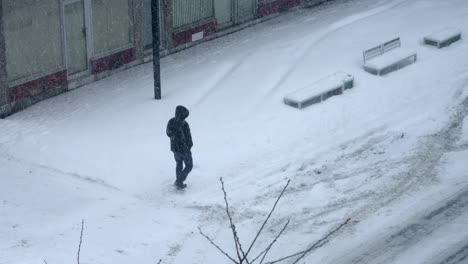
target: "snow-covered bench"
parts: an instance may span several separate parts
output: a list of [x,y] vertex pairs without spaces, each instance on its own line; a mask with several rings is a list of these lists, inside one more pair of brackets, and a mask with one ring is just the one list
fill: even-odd
[[335,95],[338,95],[343,93],[345,89],[349,89],[353,87],[353,83],[354,79],[353,76],[340,71],[326,77],[315,82],[309,86],[294,92],[284,97],[284,103],[291,106],[301,109],[308,106],[325,100]]
[[451,28],[445,28],[445,29],[425,37],[424,38],[424,43],[426,44],[435,46],[440,49],[441,48],[448,46],[454,42],[455,42],[461,39],[461,31],[457,29]]
[[364,64],[364,69],[368,72],[378,75],[382,75],[399,69],[413,63],[417,60],[417,55],[414,51],[401,48],[401,44],[400,37],[392,40],[370,49],[363,52]]

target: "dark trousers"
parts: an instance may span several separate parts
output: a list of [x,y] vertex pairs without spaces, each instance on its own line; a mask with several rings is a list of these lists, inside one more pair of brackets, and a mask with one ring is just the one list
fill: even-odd
[[188,175],[191,171],[193,167],[193,161],[191,151],[183,153],[175,152],[174,151],[174,155],[176,162],[176,181],[178,184],[182,184],[186,179]]

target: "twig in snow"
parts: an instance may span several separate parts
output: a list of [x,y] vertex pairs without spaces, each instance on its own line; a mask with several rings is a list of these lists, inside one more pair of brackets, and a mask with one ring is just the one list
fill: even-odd
[[244,258],[245,260],[252,249],[258,238],[269,220],[271,216],[275,210],[278,203],[279,202],[290,183],[290,180],[288,180],[282,191],[275,202],[267,217],[259,230],[256,235],[249,248],[245,254],[244,253]]
[[[227,198],[227,193],[225,189],[223,178],[220,178],[220,180],[224,197],[225,207],[228,218],[230,223],[230,227],[232,231],[237,255],[239,260],[243,259],[246,255],[243,249],[238,236],[235,224],[233,222],[231,214],[230,215],[229,204]],[[242,258],[241,256],[242,253]]]
[[[261,252],[252,260],[248,259],[250,253],[276,208],[277,205],[283,196],[291,180],[288,180],[275,202],[268,215],[260,228],[257,232],[247,251],[244,252],[234,223],[230,211],[223,179],[220,178],[227,215],[229,219],[230,225],[235,243],[238,260],[236,260],[217,245],[211,238],[204,234],[200,227],[199,228],[200,234],[204,237],[219,251],[234,263],[237,264],[253,264],[260,259],[260,264],[264,263],[266,257],[273,246],[283,234],[290,222],[290,220],[287,221],[281,230],[265,250]],[[315,249],[322,246],[328,242],[329,237],[335,233],[348,223],[351,219],[348,219],[335,229],[319,240],[307,249],[274,261],[267,262],[266,264],[273,264],[296,257],[299,257],[292,264],[296,264],[308,254]]]
[[224,182],[222,178],[220,178],[221,186],[223,192],[226,212],[230,223],[230,227],[232,232],[236,250],[238,261],[237,261],[220,248],[214,241],[202,232],[199,227],[200,234],[205,237],[208,241],[233,262],[239,264],[244,264],[242,263],[250,264],[254,263],[258,259],[263,256],[262,262],[269,251],[283,233],[288,225],[289,224],[289,220],[277,236],[264,251],[257,256],[254,260],[250,261],[248,258],[248,256],[255,244],[261,233],[265,227],[276,208],[279,201],[282,197],[290,182],[290,179],[282,190],[280,194],[274,204],[267,217],[260,228],[251,244],[250,243],[249,249],[245,253],[242,246],[234,223],[230,212],[229,203],[227,199],[227,193],[225,189]]
[[217,244],[213,242],[213,240],[203,233],[203,232],[200,227],[198,227],[200,234],[204,237],[215,247],[223,254],[233,262],[237,264],[240,264],[235,260],[227,253],[220,248]]
[[319,246],[323,245],[322,243],[335,233],[338,231],[347,224],[348,224],[351,219],[352,218],[348,218],[348,219],[337,227],[337,228],[330,232],[324,237],[319,240],[307,249],[303,251],[284,257],[274,261],[268,262],[265,264],[272,264],[280,262],[294,257],[299,256],[293,263],[294,264],[298,263],[301,259],[305,257],[306,255]]
[[260,264],[262,264],[265,258],[274,244],[276,243],[279,238],[283,233],[286,229],[290,222],[290,220],[288,220],[285,224],[281,231],[278,234],[265,250],[260,253],[259,254],[259,255],[252,260],[252,264],[253,263],[262,256],[263,256],[260,262]]
[[82,242],[83,235],[84,225],[84,219],[82,219],[81,232],[80,236],[80,240],[77,254],[77,263],[80,264],[80,254]]

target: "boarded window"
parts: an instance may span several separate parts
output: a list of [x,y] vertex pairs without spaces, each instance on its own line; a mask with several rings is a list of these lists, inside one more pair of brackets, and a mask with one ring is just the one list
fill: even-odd
[[174,0],[173,13],[173,24],[174,28],[180,28],[214,17],[214,4],[213,0]]
[[4,31],[5,37],[8,78],[10,81],[33,75],[40,75],[53,72],[53,71],[63,67],[63,55],[60,19],[60,6],[58,0],[2,0],[3,6]]
[[92,0],[93,33],[95,53],[99,54],[106,53],[129,46],[131,41],[130,36],[130,29],[129,6],[128,0]]

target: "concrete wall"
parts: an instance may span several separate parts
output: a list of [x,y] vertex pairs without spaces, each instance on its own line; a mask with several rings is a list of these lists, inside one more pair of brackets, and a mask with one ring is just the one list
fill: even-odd
[[2,20],[3,14],[2,1],[0,0],[0,118],[2,118],[9,114],[10,110],[7,97],[8,91],[8,82],[6,66],[5,43],[3,31],[3,18]]

